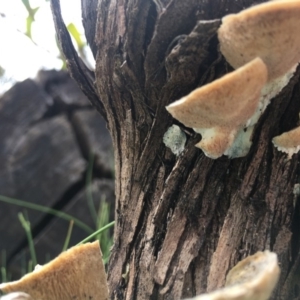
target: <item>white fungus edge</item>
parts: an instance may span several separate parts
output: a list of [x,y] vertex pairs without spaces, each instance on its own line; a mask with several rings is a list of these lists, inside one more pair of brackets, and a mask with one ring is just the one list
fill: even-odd
[[[263,88],[261,92],[261,97],[260,97],[258,106],[255,112],[251,118],[247,122],[244,127],[239,129],[234,141],[230,147],[223,153],[231,158],[243,157],[247,155],[249,151],[252,144],[251,140],[253,131],[256,124],[263,113],[273,98],[281,92],[284,87],[288,84],[290,80],[293,76],[298,64],[297,62],[286,74],[267,83]],[[300,149],[290,149],[282,148],[278,147],[278,150],[285,152],[291,155],[298,152]]]

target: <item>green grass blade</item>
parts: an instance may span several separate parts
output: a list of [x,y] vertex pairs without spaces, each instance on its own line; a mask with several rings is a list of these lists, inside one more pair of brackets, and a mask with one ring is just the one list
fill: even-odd
[[46,253],[45,258],[45,264],[50,262],[51,260],[51,258],[50,253]]
[[95,154],[91,153],[89,159],[88,168],[86,178],[86,184],[85,182],[86,190],[86,194],[88,206],[90,213],[95,225],[97,225],[97,220],[98,218],[96,209],[94,203],[93,199],[92,180],[93,171],[94,159],[94,155]]
[[44,207],[44,206],[33,203],[31,203],[24,201],[0,195],[0,201],[10,204],[11,204],[43,212],[49,214],[51,214],[59,218],[69,221],[73,220],[75,225],[81,228],[89,234],[93,233],[95,231],[94,230],[83,222],[78,219],[67,214],[63,212],[50,208]]
[[4,248],[1,252],[1,278],[2,282],[6,282],[7,280],[6,263],[7,265],[6,258],[6,251]]
[[80,245],[90,240],[98,235],[111,227],[113,227],[115,223],[115,221],[114,221],[110,223],[96,231],[92,234],[83,240],[79,243],[76,245]]
[[21,223],[26,233],[27,238],[29,247],[29,249],[31,257],[32,264],[35,266],[37,265],[37,262],[35,250],[32,236],[31,231],[31,229],[30,222],[23,217],[25,216],[21,213],[19,213],[18,216]]
[[63,247],[62,252],[66,250],[67,250],[67,249],[69,245],[70,239],[72,232],[74,222],[72,221],[71,220],[68,228],[68,230],[67,234]]
[[[109,231],[105,231],[105,232],[100,233],[97,237],[100,243],[103,256],[104,263],[107,263],[110,255],[110,250],[113,243],[113,240],[109,233]],[[107,224],[109,220],[110,211],[110,207],[109,203],[105,200],[105,197],[102,197],[100,202],[101,204],[99,208],[97,229],[101,228]]]
[[23,277],[27,272],[26,259],[25,254],[23,251],[21,254],[21,277]]
[[[7,262],[6,251],[4,248],[1,252],[1,265],[0,272],[1,276],[0,278],[0,282],[9,282],[11,277],[11,272],[10,274],[7,270]],[[1,296],[1,292],[0,294]]]
[[29,260],[28,262],[28,266],[27,273],[31,273],[34,269],[32,260]]
[[1,282],[7,282],[7,278],[6,269],[3,265],[1,268]]

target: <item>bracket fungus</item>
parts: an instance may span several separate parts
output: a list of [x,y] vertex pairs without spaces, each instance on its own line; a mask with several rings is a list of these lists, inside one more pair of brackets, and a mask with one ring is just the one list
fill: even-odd
[[300,25],[300,0],[281,0],[279,1],[271,1],[254,6],[244,10],[237,14],[232,14],[225,16],[222,20],[222,24],[218,31],[218,37],[220,44],[220,49],[223,55],[233,68],[237,68],[247,63],[257,57],[259,57],[266,63],[268,70],[268,81],[273,80],[285,74],[300,61],[300,37],[299,33]]
[[263,252],[258,252],[255,254],[246,258],[237,264],[234,268],[230,270],[226,278],[225,287],[216,291],[198,296],[188,300],[266,300],[270,298],[279,278],[280,270],[278,266],[277,255],[267,250]]
[[207,156],[213,158],[217,158],[226,153],[230,156],[234,156],[234,152],[239,151],[240,144],[234,144],[234,141],[238,134],[244,127],[256,110],[258,106],[262,88],[265,84],[267,80],[267,69],[261,58],[256,58],[240,68],[224,76],[223,77],[193,91],[188,95],[166,107],[170,114],[186,126],[192,128],[202,135],[202,139],[196,146],[202,149]]
[[[261,58],[267,66],[268,70],[268,83],[264,88],[262,94],[263,107],[265,108],[269,103],[269,101],[281,91],[283,87],[287,85],[295,70],[300,60],[300,37],[298,33],[300,26],[300,0],[278,0],[260,4],[247,9],[237,14],[226,15],[222,20],[222,24],[218,31],[218,37],[220,44],[220,49],[223,55],[233,68],[237,68],[257,57]],[[264,110],[262,108],[260,115]]]
[[98,242],[94,242],[74,247],[60,254],[57,258],[45,265],[38,268],[31,273],[26,275],[19,280],[13,282],[0,284],[0,290],[5,293],[16,292],[23,292],[28,294],[35,300],[87,299],[108,300],[108,292],[105,272],[100,248]]
[[[298,33],[300,29],[300,0],[277,0],[260,4],[244,10],[237,14],[231,14],[224,17],[218,32],[218,37],[220,44],[220,50],[226,59],[236,71],[214,82],[192,92],[187,96],[168,106],[167,109],[172,115],[186,126],[192,128],[202,135],[202,140],[196,146],[202,149],[209,158],[217,158],[224,154],[232,158],[245,156],[249,151],[251,144],[252,133],[255,125],[271,100],[286,86],[293,75],[300,60],[300,37]],[[252,76],[257,76],[259,83],[249,76],[249,81],[237,78],[252,64],[258,64],[258,58],[262,60],[265,66],[260,62],[261,66],[256,70],[252,70]],[[249,93],[252,87],[253,93],[251,101]],[[229,77],[240,87],[236,87],[233,82],[229,82]],[[268,75],[265,80],[263,73]]]
[[298,127],[290,131],[284,133],[278,136],[274,137],[272,141],[275,147],[280,151],[287,153],[289,159],[291,158],[293,154],[297,153],[300,149],[300,127]]
[[[218,31],[221,52],[232,67],[237,68],[241,66],[256,57],[260,57],[268,67],[268,82],[262,91],[260,102],[260,109],[256,112],[252,122],[252,127],[257,121],[273,97],[274,97],[286,86],[293,75],[300,60],[300,0],[277,0],[260,4],[247,9],[237,14],[233,14],[226,16],[222,19],[222,24]],[[288,153],[289,157],[294,153],[298,152],[300,147],[297,148],[294,139],[290,141],[289,146],[285,145],[287,138],[290,139],[291,134],[295,137],[296,132],[284,136],[276,137],[273,141],[274,145],[281,151]],[[285,140],[284,144],[281,144],[284,138]]]

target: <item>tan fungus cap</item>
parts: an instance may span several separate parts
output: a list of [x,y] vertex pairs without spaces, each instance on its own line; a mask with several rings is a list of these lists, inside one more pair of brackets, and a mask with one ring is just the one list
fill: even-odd
[[248,257],[237,264],[228,274],[226,280],[225,288],[206,294],[201,295],[189,300],[266,300],[270,298],[279,278],[280,270],[278,266],[277,255],[274,253],[267,251],[260,252]]
[[0,290],[6,293],[19,291],[27,293],[35,300],[72,300],[76,299],[81,300],[85,299],[108,300],[108,292],[106,280],[106,276],[102,259],[101,251],[98,242],[93,242],[74,247],[64,252],[52,261],[31,273],[26,275],[19,280],[13,282],[0,284]]
[[235,68],[237,68],[247,63],[256,57],[260,57],[264,61],[268,68],[269,80],[274,79],[286,73],[296,64],[300,61],[300,1],[290,0],[281,0],[279,1],[271,1],[254,6],[239,13],[226,16],[222,19],[222,24],[218,31],[218,35],[222,52],[228,62]]
[[272,141],[275,146],[278,150],[289,154],[289,158],[300,150],[300,127],[298,127],[290,131],[284,133],[278,136],[274,137]]
[[188,95],[166,107],[170,114],[186,126],[192,128],[197,132],[201,133],[203,139],[196,146],[202,149],[209,157],[216,158],[222,155],[231,144],[234,139],[236,131],[240,129],[255,112],[259,101],[261,90],[267,80],[267,69],[261,58],[256,58],[244,66],[232,72],[213,82],[193,91]]

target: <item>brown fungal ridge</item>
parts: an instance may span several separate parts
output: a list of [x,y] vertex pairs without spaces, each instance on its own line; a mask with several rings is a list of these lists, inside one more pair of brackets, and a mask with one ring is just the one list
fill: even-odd
[[202,149],[206,155],[212,158],[218,158],[230,148],[239,130],[241,130],[257,109],[262,88],[265,84],[267,80],[267,69],[261,58],[256,58],[244,66],[234,71],[211,83],[197,89],[193,91],[188,95],[166,107],[170,114],[186,126],[192,128],[202,135],[202,140],[196,146]]

